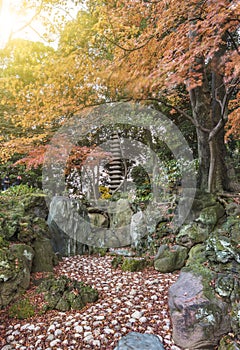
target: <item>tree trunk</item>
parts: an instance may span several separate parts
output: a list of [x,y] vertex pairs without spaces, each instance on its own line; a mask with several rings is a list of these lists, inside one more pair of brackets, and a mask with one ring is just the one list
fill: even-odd
[[225,132],[224,127],[226,120],[225,115],[227,115],[227,108],[226,91],[223,78],[221,74],[221,58],[226,48],[222,47],[219,51],[215,53],[215,56],[212,62],[211,83],[211,93],[212,97],[211,114],[211,130],[209,138],[210,154],[210,165],[208,183],[208,191],[213,192],[225,190],[229,190],[229,181],[227,173],[228,173],[226,163],[226,156],[227,154],[224,139]]
[[198,59],[198,61],[202,67],[198,72],[202,74],[202,85],[195,88],[190,91],[190,97],[193,114],[197,129],[198,146],[199,168],[198,187],[209,192],[213,192],[225,190],[230,190],[229,186],[228,173],[226,163],[226,149],[224,141],[224,126],[227,119],[227,103],[228,101],[222,74],[221,73],[221,58],[225,48],[223,47],[216,53],[211,65],[211,71],[206,72],[206,65],[204,60]]
[[[209,143],[208,140],[209,136],[209,132],[207,132],[207,128],[209,130],[211,126],[210,123],[210,94],[206,77],[203,71],[203,85],[190,90],[190,98],[193,115],[196,125],[198,125],[197,130],[198,152],[199,163],[198,182],[198,187],[202,190],[207,190],[208,186],[209,165],[210,153]],[[202,61],[202,67],[204,67],[204,63]]]

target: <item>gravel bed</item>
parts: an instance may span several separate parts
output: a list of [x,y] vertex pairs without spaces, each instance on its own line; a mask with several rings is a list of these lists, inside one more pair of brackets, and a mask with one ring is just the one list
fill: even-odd
[[[171,284],[176,281],[178,274],[162,274],[150,267],[140,272],[124,272],[120,269],[113,269],[111,265],[112,255],[103,257],[93,256],[77,256],[64,258],[55,269],[56,276],[65,275],[70,278],[85,282],[98,290],[100,299],[94,304],[88,304],[83,310],[66,312],[49,311],[43,315],[37,315],[26,320],[9,319],[7,310],[0,311],[0,345],[3,350],[14,349],[26,350],[31,349],[43,350],[90,349],[113,350],[119,339],[131,331],[154,334],[159,336],[166,350],[180,350],[173,344],[171,325],[168,308],[168,290]],[[31,290],[27,292],[31,296]]]

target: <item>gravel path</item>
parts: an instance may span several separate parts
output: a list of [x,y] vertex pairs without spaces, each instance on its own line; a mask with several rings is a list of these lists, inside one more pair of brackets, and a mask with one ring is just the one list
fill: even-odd
[[166,350],[180,350],[173,343],[171,337],[171,325],[168,310],[168,287],[177,280],[178,274],[162,274],[150,267],[141,272],[124,272],[120,269],[112,269],[111,264],[112,256],[99,257],[93,256],[76,256],[63,259],[55,270],[56,275],[65,275],[71,278],[83,281],[97,289],[99,293],[99,299],[97,303],[89,305],[80,311],[62,312],[50,311],[43,315],[39,315],[23,321],[8,318],[5,310],[0,312],[0,343],[1,349],[18,349],[22,350],[33,349],[41,350],[90,349],[113,350],[119,339],[131,331],[137,331],[143,333],[152,333],[158,335],[163,343]]

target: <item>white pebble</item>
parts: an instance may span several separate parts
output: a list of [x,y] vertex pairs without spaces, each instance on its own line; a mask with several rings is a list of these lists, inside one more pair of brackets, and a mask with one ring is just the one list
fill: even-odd
[[57,337],[61,335],[62,334],[62,330],[61,329],[57,329],[54,333],[55,337]]
[[96,346],[100,348],[101,344],[100,340],[93,340],[92,343],[93,346]]
[[53,334],[49,334],[47,338],[45,339],[48,341],[52,341],[54,339],[54,335]]
[[47,332],[54,331],[56,330],[54,329],[56,329],[54,324],[53,324],[51,325],[50,325],[47,331]]
[[98,321],[106,319],[105,318],[105,316],[101,315],[99,316],[94,316],[94,318]]
[[59,341],[60,343],[60,340],[58,339],[56,339],[50,342],[50,347],[52,347],[56,346]]
[[74,327],[76,328],[74,328],[77,333],[82,333],[83,331],[83,327],[78,325],[76,326]]
[[142,317],[143,313],[138,311],[136,311],[130,316],[135,319],[140,319]]

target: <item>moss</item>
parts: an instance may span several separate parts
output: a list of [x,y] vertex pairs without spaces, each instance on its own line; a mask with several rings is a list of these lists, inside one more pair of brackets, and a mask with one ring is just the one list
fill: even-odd
[[16,302],[12,305],[10,306],[9,311],[9,317],[14,318],[21,319],[25,319],[34,316],[35,312],[35,308],[33,304],[30,303],[29,299],[23,299]]
[[80,309],[88,303],[92,303],[98,300],[98,291],[94,289],[90,286],[84,284],[84,283],[69,279],[65,276],[61,276],[61,277],[57,279],[53,278],[48,278],[41,283],[36,292],[43,292],[46,303],[47,303],[44,308],[44,311],[51,309],[56,309],[60,311],[67,311],[71,309]]
[[122,267],[121,267],[123,271],[129,271],[134,272],[143,270],[147,265],[147,263],[145,259],[135,259],[125,258],[123,262]]
[[93,250],[93,254],[97,254],[102,257],[106,256],[107,252],[108,252],[108,248],[94,248]]
[[195,276],[200,277],[198,276],[202,277],[202,282],[205,296],[210,300],[216,297],[215,296],[214,290],[212,285],[216,277],[216,274],[206,266],[203,265],[196,262],[197,263],[190,265],[192,266],[187,266],[182,269],[183,272],[190,272],[194,274]]

